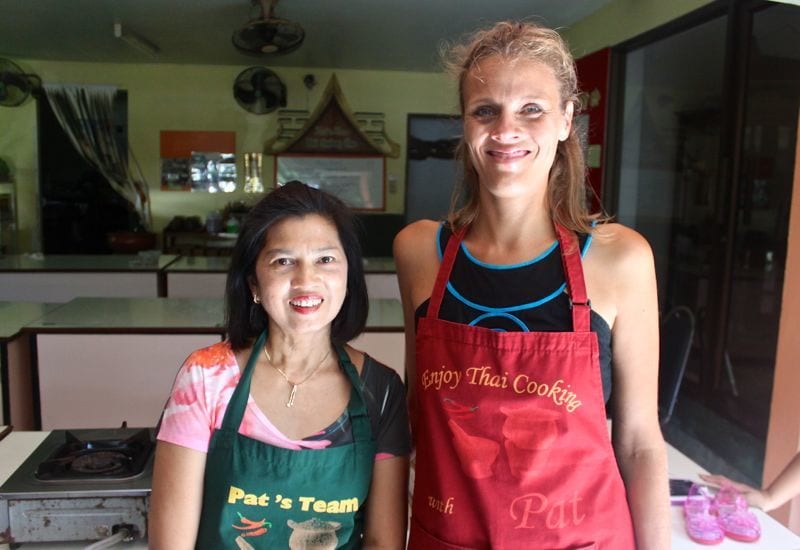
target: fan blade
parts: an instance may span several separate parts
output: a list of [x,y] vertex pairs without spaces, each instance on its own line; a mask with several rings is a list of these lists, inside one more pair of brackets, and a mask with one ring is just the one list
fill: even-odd
[[238,87],[234,89],[235,98],[241,103],[249,104],[254,102],[257,98],[256,94],[252,91],[248,90],[244,90]]

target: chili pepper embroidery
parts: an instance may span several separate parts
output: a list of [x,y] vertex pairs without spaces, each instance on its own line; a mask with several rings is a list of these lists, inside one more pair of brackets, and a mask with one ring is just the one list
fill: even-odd
[[235,529],[242,532],[240,536],[245,537],[251,537],[260,536],[268,532],[269,528],[271,528],[272,524],[264,518],[258,521],[251,520],[243,516],[241,513],[237,512],[240,521],[240,525],[234,524],[231,526]]

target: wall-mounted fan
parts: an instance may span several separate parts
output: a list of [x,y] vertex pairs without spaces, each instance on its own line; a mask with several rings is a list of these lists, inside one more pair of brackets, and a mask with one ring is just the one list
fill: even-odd
[[305,37],[305,30],[296,22],[274,17],[274,7],[278,0],[251,0],[253,5],[261,5],[261,17],[249,21],[242,27],[233,32],[232,40],[235,47],[243,53],[254,55],[286,54],[296,50],[302,43]]
[[256,66],[244,70],[236,77],[233,87],[234,97],[239,105],[248,111],[257,114],[266,114],[286,105],[286,86],[276,74],[266,67]]
[[11,107],[18,106],[25,102],[33,91],[41,87],[41,80],[37,75],[25,73],[20,67],[8,59],[0,58],[0,105]]

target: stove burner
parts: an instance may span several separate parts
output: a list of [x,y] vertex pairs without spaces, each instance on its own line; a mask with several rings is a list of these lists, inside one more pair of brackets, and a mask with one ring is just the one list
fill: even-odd
[[154,446],[147,429],[143,429],[126,439],[108,439],[83,441],[70,432],[65,432],[65,443],[59,447],[45,460],[38,465],[35,474],[36,478],[43,481],[57,481],[81,479],[93,480],[100,479],[121,479],[134,477],[142,472]]
[[81,473],[101,475],[116,473],[127,466],[130,461],[130,457],[121,452],[109,451],[99,451],[77,456],[73,459],[71,466],[72,471]]

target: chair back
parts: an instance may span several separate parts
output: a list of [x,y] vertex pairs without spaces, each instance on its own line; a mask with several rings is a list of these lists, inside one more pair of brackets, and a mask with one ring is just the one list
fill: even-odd
[[672,416],[684,375],[694,333],[695,321],[692,311],[687,306],[677,306],[664,317],[660,325],[659,382],[659,418],[662,425],[666,424]]

